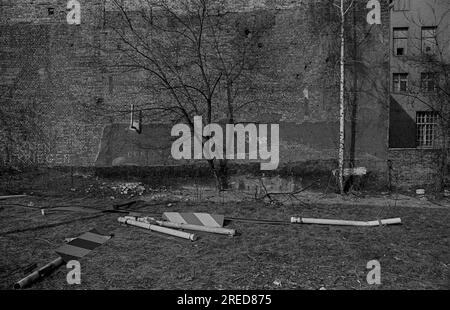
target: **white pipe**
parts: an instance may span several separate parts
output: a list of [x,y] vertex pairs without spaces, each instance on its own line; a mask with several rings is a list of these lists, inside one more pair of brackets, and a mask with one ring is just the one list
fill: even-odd
[[389,219],[370,221],[366,222],[362,221],[335,220],[325,219],[301,218],[302,217],[291,217],[291,223],[310,224],[328,225],[351,226],[359,226],[372,227],[376,226],[389,225],[400,224],[402,223],[400,218]]
[[157,224],[161,226],[173,228],[182,229],[212,233],[234,236],[236,232],[234,229],[221,228],[215,227],[211,227],[196,225],[188,224],[174,223],[166,221],[156,221]]
[[121,223],[146,229],[166,234],[194,241],[197,239],[195,235],[189,233],[183,232],[176,230],[163,227],[142,222],[127,218],[120,217],[118,220]]
[[134,220],[145,223],[150,224],[154,223],[160,226],[172,228],[189,230],[220,234],[232,236],[236,235],[236,231],[233,229],[214,227],[203,226],[190,224],[176,223],[168,221],[163,221],[157,220],[151,217],[140,217],[126,216],[123,218]]
[[124,219],[129,219],[145,223],[150,224],[154,223],[160,226],[172,228],[189,230],[220,234],[232,236],[236,235],[236,231],[233,229],[222,228],[216,227],[212,227],[196,225],[191,224],[175,223],[167,221],[163,221],[157,220],[151,217],[141,217],[125,216]]

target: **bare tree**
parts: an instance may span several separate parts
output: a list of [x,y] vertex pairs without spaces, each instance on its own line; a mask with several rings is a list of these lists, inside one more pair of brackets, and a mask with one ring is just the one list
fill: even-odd
[[345,31],[346,15],[349,11],[353,5],[353,0],[348,4],[346,6],[345,0],[339,0],[339,4],[333,3],[333,5],[339,9],[340,21],[340,82],[339,84],[340,88],[339,120],[340,124],[339,129],[339,134],[338,171],[338,178],[339,187],[341,194],[344,194],[344,167],[345,145],[345,77]]
[[362,98],[369,98],[382,107],[387,100],[389,91],[387,81],[380,78],[380,74],[385,74],[385,61],[387,57],[387,52],[385,57],[381,54],[375,59],[369,58],[364,55],[367,48],[373,48],[374,34],[383,31],[378,25],[381,21],[378,12],[375,17],[369,7],[372,2],[345,0],[331,0],[330,3],[336,8],[334,16],[330,22],[331,28],[323,26],[323,30],[329,35],[332,42],[329,58],[333,60],[329,68],[338,83],[334,86],[339,89],[339,109],[338,116],[339,120],[338,149],[338,169],[334,171],[337,178],[337,184],[342,194],[351,188],[356,178],[351,173],[348,177],[344,175],[344,167],[355,168],[356,158],[356,148],[358,117],[358,106]]
[[[198,0],[182,0],[178,1],[158,0],[141,0],[135,4],[138,9],[128,7],[121,1],[113,0],[115,7],[120,13],[119,19],[114,22],[112,29],[122,47],[116,53],[115,66],[130,70],[146,72],[148,76],[147,91],[161,95],[165,102],[151,103],[141,109],[172,120],[181,121],[194,128],[193,116],[203,116],[204,126],[218,121],[234,124],[236,114],[245,107],[257,101],[257,92],[250,92],[252,80],[250,73],[257,70],[258,62],[257,44],[267,28],[267,23],[247,14],[245,20],[227,9],[226,1]],[[227,159],[208,159],[209,165],[217,182],[217,188],[222,189],[227,188]],[[211,137],[203,137],[201,142],[205,144]],[[242,23],[237,32],[232,26]]]

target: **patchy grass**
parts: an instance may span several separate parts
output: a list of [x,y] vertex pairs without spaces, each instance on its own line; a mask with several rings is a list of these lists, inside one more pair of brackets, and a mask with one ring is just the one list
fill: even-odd
[[[34,284],[31,289],[283,289],[402,289],[450,289],[450,260],[449,245],[450,237],[449,208],[432,209],[424,208],[324,205],[306,207],[294,206],[273,206],[255,202],[231,203],[201,203],[179,202],[169,208],[165,203],[144,206],[138,211],[149,214],[161,214],[165,211],[189,211],[219,213],[230,217],[287,220],[292,216],[357,220],[371,220],[379,218],[401,217],[404,225],[368,228],[307,225],[262,225],[231,221],[228,226],[237,229],[240,235],[232,237],[201,233],[198,241],[192,242],[151,232],[138,228],[121,226],[117,221],[118,214],[106,214],[92,219],[92,214],[72,213],[51,213],[42,217],[40,210],[10,205],[14,203],[27,204],[31,199],[0,202],[1,225],[0,230],[0,288],[9,290],[14,282],[24,277],[23,268],[33,263],[42,266],[57,257],[54,251],[68,237],[74,237],[93,228],[100,228],[114,233],[115,237],[81,260],[82,284],[78,286],[69,286],[66,282],[67,269],[63,266],[42,282]],[[50,197],[33,198],[34,207],[65,205],[89,206],[100,209],[109,209],[111,203],[103,199]],[[375,259],[380,261],[382,286],[369,286],[366,281],[366,262]]]

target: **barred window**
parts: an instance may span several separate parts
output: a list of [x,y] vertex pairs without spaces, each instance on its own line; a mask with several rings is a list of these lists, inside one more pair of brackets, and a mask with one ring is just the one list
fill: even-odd
[[422,52],[423,54],[434,55],[436,54],[437,44],[436,40],[437,32],[437,27],[422,27]]
[[437,89],[437,74],[428,72],[429,73],[421,73],[421,88],[422,92],[435,92]]
[[393,31],[394,56],[403,56],[407,54],[408,36],[408,28],[394,28]]
[[393,92],[395,93],[406,92],[408,87],[408,73],[394,73],[393,76]]
[[416,112],[417,136],[417,143],[418,147],[432,147],[435,145],[437,125],[438,118],[436,112],[432,112],[426,111],[428,112]]

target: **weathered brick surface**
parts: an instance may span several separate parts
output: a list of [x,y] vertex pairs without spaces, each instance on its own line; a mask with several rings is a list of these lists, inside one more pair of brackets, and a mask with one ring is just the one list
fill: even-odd
[[[66,24],[66,1],[1,0],[1,92],[9,94],[1,101],[12,116],[9,120],[16,126],[3,126],[1,131],[3,163],[8,164],[14,162],[59,165],[91,166],[95,164],[105,125],[129,122],[129,114],[119,112],[128,110],[131,102],[140,108],[151,102],[165,99],[146,92],[145,83],[146,75],[140,72],[120,74],[109,67],[108,54],[99,48],[118,47],[104,18],[114,15],[109,1],[93,0],[82,0],[82,24],[78,26]],[[281,123],[281,140],[280,151],[281,163],[287,165],[314,160],[329,160],[337,157],[339,89],[338,85],[336,9],[328,1],[296,0],[264,0],[244,1],[231,1],[233,10],[241,14],[255,14],[270,26],[261,39],[259,56],[263,59],[263,69],[252,78],[249,94],[256,91],[263,100],[242,110],[236,117],[237,121]],[[383,25],[371,27],[365,22],[367,11],[364,1],[360,1],[356,18],[360,31],[369,33],[356,56],[364,64],[358,67],[358,93],[355,117],[355,151],[356,163],[385,174],[387,154],[387,103],[388,63],[387,52],[389,43],[387,1],[383,1]],[[35,105],[37,112],[29,117],[37,129],[23,121],[25,113],[17,113],[18,109]],[[150,124],[166,123],[170,120],[152,119],[152,114],[146,113],[143,121]],[[350,142],[351,105],[348,101],[349,110],[347,138]],[[216,118],[220,120],[224,116],[218,110]],[[54,15],[47,14],[49,7],[54,9]],[[352,70],[348,64],[349,84]],[[18,133],[29,131],[27,138]],[[239,31],[239,26],[232,25],[233,31]],[[14,141],[7,142],[10,136],[15,136]],[[307,90],[309,100],[304,96]]]
[[437,151],[430,149],[401,149],[395,150],[393,149],[389,151],[389,159],[392,163],[392,167],[393,169],[391,173],[392,185],[396,187],[403,188],[420,187],[430,189],[434,189],[435,184],[438,179],[438,175],[439,171],[436,170],[438,155]]

